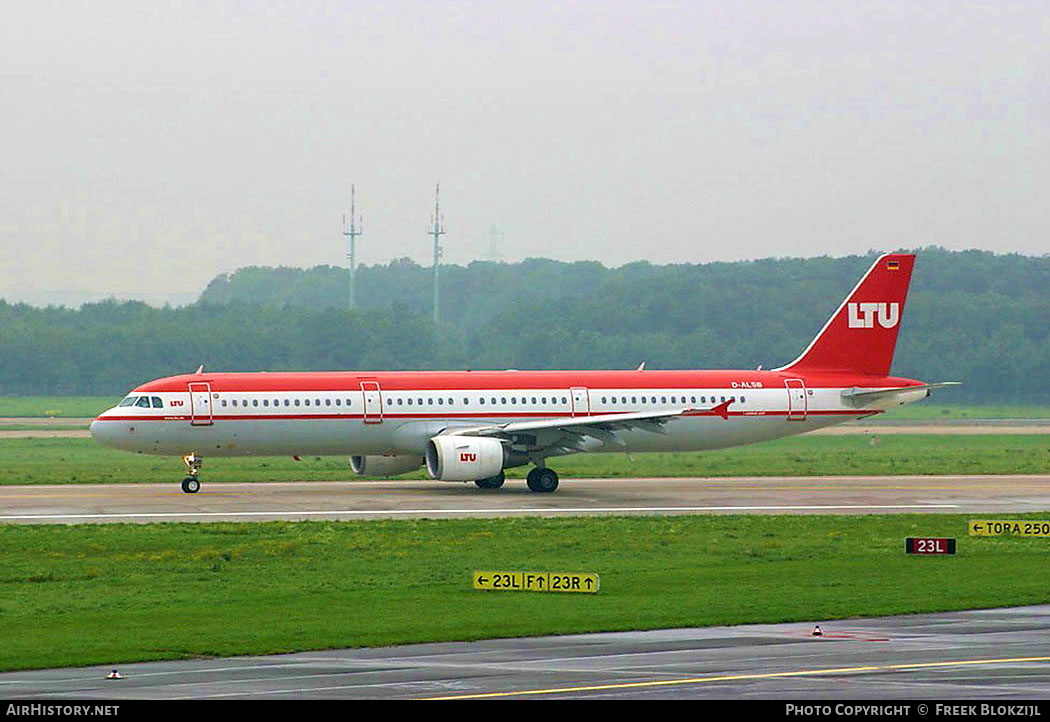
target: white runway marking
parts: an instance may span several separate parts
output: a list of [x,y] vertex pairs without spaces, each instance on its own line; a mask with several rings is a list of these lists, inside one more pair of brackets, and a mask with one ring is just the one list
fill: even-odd
[[31,520],[150,518],[250,517],[283,516],[376,516],[432,514],[436,515],[509,514],[635,513],[640,512],[665,513],[681,512],[758,511],[910,510],[921,509],[945,509],[958,508],[958,504],[915,504],[911,505],[789,505],[767,506],[693,506],[671,507],[592,507],[570,508],[532,508],[510,509],[506,508],[460,509],[325,510],[317,511],[283,510],[248,512],[182,512],[19,515],[0,515],[0,521]]

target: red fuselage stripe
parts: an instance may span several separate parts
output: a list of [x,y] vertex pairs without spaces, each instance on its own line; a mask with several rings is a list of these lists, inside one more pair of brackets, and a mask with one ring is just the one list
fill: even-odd
[[[383,419],[428,419],[432,420],[451,419],[498,418],[586,418],[596,414],[581,414],[574,416],[568,413],[516,413],[510,412],[426,414],[407,414],[383,411]],[[276,415],[247,414],[243,415],[212,415],[211,420],[219,421],[329,420],[330,421],[358,421],[364,418],[361,414]],[[143,421],[181,421],[191,419],[189,414],[177,416],[169,415],[133,416],[99,416],[96,421],[132,422]],[[807,415],[842,415],[853,416],[873,412],[860,410],[808,410]],[[778,410],[760,411],[729,412],[728,416],[786,416],[789,412],[785,410]],[[680,415],[684,417],[705,416],[711,415],[708,410],[697,410]],[[379,413],[369,414],[369,418],[378,418]],[[604,412],[609,414],[630,412]],[[202,414],[200,418],[208,418],[207,414]]]

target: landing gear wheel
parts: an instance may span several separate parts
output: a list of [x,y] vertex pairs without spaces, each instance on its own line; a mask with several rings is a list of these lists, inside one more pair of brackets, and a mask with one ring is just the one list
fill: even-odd
[[486,489],[497,489],[503,486],[505,479],[505,473],[501,471],[497,476],[476,480],[475,483],[479,488]]
[[527,484],[529,489],[534,492],[543,493],[549,493],[553,492],[558,488],[559,482],[558,474],[554,470],[547,468],[541,468],[537,467],[530,471],[527,477]]
[[189,475],[183,479],[181,486],[184,493],[197,493],[201,487],[198,478],[203,459],[193,451],[183,457],[183,461],[187,467]]

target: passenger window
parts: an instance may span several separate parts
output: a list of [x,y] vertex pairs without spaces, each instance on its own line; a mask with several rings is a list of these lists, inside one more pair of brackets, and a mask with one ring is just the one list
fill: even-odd
[[341,406],[341,399],[337,398],[336,397],[335,404],[337,406]]
[[438,404],[440,405],[444,405],[444,399],[440,397],[438,399]]
[[484,397],[481,397],[480,400],[480,405],[484,405],[485,403],[485,401]]
[[285,399],[284,402],[284,406],[287,407],[290,405],[290,401],[289,399]]
[[263,401],[263,405],[264,407],[268,407],[269,405],[269,401],[268,399],[264,399]]
[[427,404],[429,405],[433,405],[434,398],[428,398],[427,400]]
[[398,398],[397,400],[397,404],[399,405],[403,405],[403,400],[402,398]]
[[237,400],[236,399],[232,399],[231,402],[232,406],[236,407],[238,404]]
[[221,402],[222,407],[226,407],[227,406],[227,402],[224,398]]
[[258,399],[253,399],[252,403],[253,407],[258,407],[259,404]]
[[294,400],[294,404],[296,407],[300,406],[301,402],[300,399],[296,399]]
[[310,401],[309,399],[305,399],[304,401],[304,405],[306,406],[310,406]]
[[163,403],[160,397],[151,397],[152,404],[153,408],[163,408]]
[[466,397],[464,397],[463,401],[463,405],[465,406],[469,404],[469,399]]
[[413,405],[413,400],[412,398],[408,398],[407,400],[407,404],[409,405]]
[[568,402],[567,397],[562,397],[562,404],[567,404]]
[[331,406],[331,399],[326,399],[325,401],[325,405],[327,406]]

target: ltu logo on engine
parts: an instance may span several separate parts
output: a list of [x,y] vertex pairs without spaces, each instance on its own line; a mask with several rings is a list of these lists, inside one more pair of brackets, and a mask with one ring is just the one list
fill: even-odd
[[899,303],[872,302],[848,303],[848,328],[874,328],[876,317],[880,326],[887,329],[895,327],[899,321]]
[[477,453],[460,452],[460,462],[477,462]]

